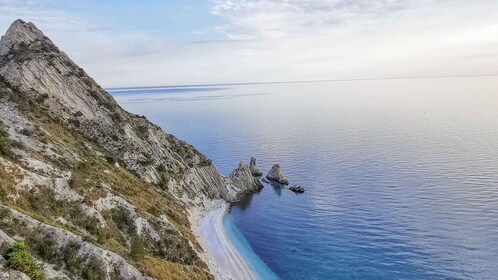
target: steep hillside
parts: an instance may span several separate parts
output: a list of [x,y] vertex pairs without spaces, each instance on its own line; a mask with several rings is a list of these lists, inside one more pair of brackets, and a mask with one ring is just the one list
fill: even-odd
[[17,19],[0,41],[0,256],[0,279],[14,279],[19,269],[28,275],[34,266],[21,266],[13,264],[14,248],[23,248],[17,242],[23,240],[29,254],[33,255],[46,279],[213,279],[199,254],[202,250],[191,231],[188,217],[190,207],[201,207],[208,201],[221,198],[233,202],[261,188],[260,182],[252,176],[249,167],[243,163],[228,177],[223,177],[212,162],[190,145],[163,131],[144,117],[128,113],[119,106],[112,97],[62,52],[32,24]]
[[92,140],[121,161],[127,169],[149,182],[160,183],[168,187],[174,195],[186,201],[194,202],[200,196],[210,198],[222,197],[228,201],[236,201],[241,193],[247,190],[247,186],[236,185],[221,176],[212,162],[188,144],[166,133],[143,117],[129,113],[122,109],[108,93],[103,90],[100,86],[62,52],[32,24],[17,19],[0,41],[0,75],[9,86],[24,94],[26,98],[44,109],[50,117],[77,131],[87,138]]

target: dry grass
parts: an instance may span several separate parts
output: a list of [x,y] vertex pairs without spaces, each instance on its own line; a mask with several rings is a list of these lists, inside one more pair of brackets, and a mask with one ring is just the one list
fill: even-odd
[[158,279],[159,280],[182,280],[186,279],[207,280],[211,280],[215,278],[205,271],[202,270],[195,266],[187,267],[172,263],[159,258],[148,255],[145,255],[142,260],[136,263],[136,267],[143,273]]
[[[167,250],[161,253],[150,250],[144,251],[137,258],[124,235],[121,225],[114,221],[110,211],[102,213],[109,227],[103,228],[96,227],[97,221],[85,215],[79,207],[56,200],[49,189],[40,187],[38,192],[18,191],[14,187],[14,178],[20,175],[5,171],[4,166],[0,165],[0,201],[5,204],[44,223],[59,227],[85,237],[89,241],[119,254],[135,265],[145,274],[160,279],[214,279],[207,271],[207,266],[197,257],[190,244],[197,250],[201,248],[191,230],[185,206],[180,203],[163,188],[146,182],[123,168],[117,168],[108,159],[114,156],[98,146],[94,141],[87,139],[65,125],[50,118],[43,110],[18,96],[13,98],[19,105],[19,109],[37,128],[32,137],[43,143],[53,144],[56,150],[75,152],[80,160],[74,161],[49,157],[39,152],[25,149],[32,157],[52,164],[63,170],[70,170],[72,174],[69,187],[84,197],[83,203],[92,206],[93,202],[107,194],[108,190],[103,188],[103,183],[110,187],[112,193],[122,197],[135,206],[138,214],[142,216],[151,215],[157,217],[165,215],[175,230],[168,230],[165,239],[179,241],[169,244],[176,255],[170,257]],[[64,225],[54,220],[58,217],[63,217],[76,226]],[[7,198],[7,194],[20,194],[15,203]],[[7,225],[13,232],[18,232],[16,223]],[[104,156],[97,156],[96,152],[102,153]],[[149,248],[151,244],[143,244]]]

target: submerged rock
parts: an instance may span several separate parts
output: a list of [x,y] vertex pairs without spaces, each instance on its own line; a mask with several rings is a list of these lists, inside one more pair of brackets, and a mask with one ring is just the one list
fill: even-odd
[[259,168],[257,164],[257,162],[256,158],[252,157],[251,157],[250,161],[250,165],[249,167],[253,176],[259,177],[263,175],[263,173]]
[[294,192],[297,193],[304,193],[305,189],[301,186],[297,185],[294,185],[289,188],[289,189]]
[[288,185],[289,184],[287,179],[284,176],[281,170],[281,168],[279,164],[275,164],[268,173],[266,177],[268,179],[276,181],[282,184]]

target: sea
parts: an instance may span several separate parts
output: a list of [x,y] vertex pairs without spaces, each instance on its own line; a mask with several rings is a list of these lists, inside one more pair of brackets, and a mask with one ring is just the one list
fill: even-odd
[[297,194],[278,184],[266,184],[262,191],[233,206],[224,218],[225,228],[231,240],[261,279],[370,279],[498,279],[498,77],[446,77],[373,80],[167,86],[109,89],[110,94],[127,110],[145,116],[168,132],[188,142],[213,160],[222,174],[227,175],[242,161],[248,163],[251,156],[256,158],[264,174],[277,162],[291,185],[300,184],[307,191]]

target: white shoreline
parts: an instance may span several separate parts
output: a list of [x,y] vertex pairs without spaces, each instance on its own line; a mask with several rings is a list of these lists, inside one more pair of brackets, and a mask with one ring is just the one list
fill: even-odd
[[229,239],[226,234],[223,222],[223,218],[230,205],[222,200],[212,201],[212,203],[203,209],[196,208],[191,210],[191,221],[192,229],[204,251],[199,256],[205,261],[216,280],[259,280],[252,271],[247,263]]

